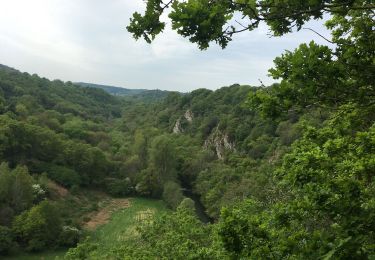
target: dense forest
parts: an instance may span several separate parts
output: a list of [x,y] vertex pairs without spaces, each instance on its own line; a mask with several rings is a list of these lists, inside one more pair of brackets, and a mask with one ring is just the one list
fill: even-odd
[[111,86],[88,83],[80,82],[75,82],[74,84],[85,87],[90,87],[102,89],[106,92],[113,95],[120,96],[131,96],[136,99],[140,98],[145,99],[146,97],[151,100],[160,99],[164,98],[168,95],[168,91],[159,90],[133,89],[127,89],[127,88]]
[[[326,11],[333,16],[325,24],[332,34],[329,47],[314,43],[304,44],[277,57],[268,73],[279,82],[269,86],[232,85],[215,90],[198,89],[189,93],[163,92],[149,95],[142,91],[133,95],[112,95],[102,89],[57,80],[53,81],[0,65],[0,255],[12,254],[15,248],[33,252],[53,248],[70,248],[64,257],[68,259],[373,259],[375,255],[375,88],[374,84],[375,58],[374,7],[372,1],[282,1],[283,12],[276,14],[281,8],[276,1],[172,1],[168,4],[153,0],[148,0],[145,15],[135,13],[128,30],[137,38],[143,37],[150,42],[165,26],[159,19],[165,8],[173,8],[169,15],[174,29],[205,50],[213,41],[225,48],[237,31],[234,27],[221,31],[233,12],[241,12],[251,20],[247,30],[254,29],[264,20],[276,35],[283,35],[296,26],[300,29],[306,20],[321,18]],[[84,231],[83,205],[74,199],[58,198],[52,185],[62,187],[77,196],[95,190],[116,197],[139,197],[161,199],[170,210],[160,216],[139,224],[134,234],[126,237],[120,245],[109,246],[104,252]]]

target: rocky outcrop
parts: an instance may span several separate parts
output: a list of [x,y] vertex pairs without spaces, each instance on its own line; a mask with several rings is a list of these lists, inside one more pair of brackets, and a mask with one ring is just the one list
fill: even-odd
[[194,122],[193,121],[194,116],[191,110],[187,110],[184,115],[185,119],[190,123]]
[[204,144],[204,148],[207,149],[213,149],[216,153],[217,157],[221,160],[223,160],[225,155],[226,150],[227,151],[235,151],[235,147],[234,143],[230,141],[229,136],[225,133],[222,132],[216,127],[209,137],[205,140]]
[[182,120],[186,120],[190,125],[193,121],[194,116],[191,110],[187,110],[184,115],[177,119],[177,120],[174,126],[172,132],[178,134],[184,132],[184,130],[181,123]]
[[179,118],[176,122],[173,128],[173,133],[178,134],[183,132],[183,130],[181,126],[181,119]]

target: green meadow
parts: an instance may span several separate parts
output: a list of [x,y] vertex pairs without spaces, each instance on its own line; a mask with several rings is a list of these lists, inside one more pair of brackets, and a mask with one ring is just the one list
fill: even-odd
[[90,241],[99,244],[99,250],[107,250],[108,248],[112,248],[124,241],[136,235],[136,226],[152,217],[156,217],[164,212],[168,211],[163,201],[141,198],[130,198],[130,207],[116,211],[112,215],[110,221],[106,224],[99,227],[90,234]]

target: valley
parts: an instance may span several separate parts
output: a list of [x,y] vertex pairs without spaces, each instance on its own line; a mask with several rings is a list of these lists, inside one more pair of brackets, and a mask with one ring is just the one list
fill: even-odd
[[[61,1],[45,1],[3,0],[0,5],[1,60],[20,67],[14,68],[0,64],[0,259],[64,259],[68,260],[105,259],[322,259],[375,259],[375,31],[375,5],[371,0],[336,0],[292,1],[257,0],[249,1],[174,0],[117,1],[77,1],[68,4]],[[202,53],[186,46],[189,42],[198,47]],[[132,39],[143,40],[148,44],[135,44]],[[236,37],[245,31],[253,36]],[[131,88],[117,88],[117,84]],[[157,38],[164,33],[166,39]]]
[[[264,88],[234,85],[216,90],[199,89],[187,94],[171,92],[163,98],[115,96],[95,88],[88,88],[57,80],[52,81],[2,66],[0,70],[0,142],[0,204],[0,225],[1,251],[13,259],[35,259],[61,257],[65,259],[115,259],[119,258],[142,259],[162,257],[205,259],[230,259],[232,250],[244,253],[250,247],[254,250],[264,250],[263,238],[257,238],[249,245],[248,237],[257,236],[284,240],[283,235],[297,228],[291,222],[287,232],[279,226],[284,217],[288,219],[286,211],[303,201],[310,192],[314,199],[314,192],[302,184],[309,180],[319,186],[329,181],[331,190],[345,177],[331,171],[332,167],[344,168],[348,165],[362,163],[360,168],[350,167],[351,171],[370,172],[373,147],[372,105],[365,109],[358,107],[342,108],[339,123],[334,110],[311,107],[297,113],[291,111],[276,119],[266,115],[268,111],[256,110],[252,108],[263,94]],[[332,204],[338,215],[352,207],[352,201],[371,201],[371,185],[366,188],[359,197],[344,185],[338,191],[326,193],[326,203],[337,198],[336,193],[351,199],[349,204]],[[326,234],[330,221],[321,223],[311,208],[306,208],[303,214],[308,214],[305,220],[317,227],[321,235]],[[350,116],[353,111],[362,118],[360,124],[354,125]],[[356,209],[367,217],[372,215],[372,209]],[[316,239],[304,232],[300,235],[306,239]],[[357,131],[356,135],[348,136],[349,129]],[[363,183],[359,179],[351,185]],[[323,163],[328,157],[331,163]],[[271,91],[279,86],[271,86]]]

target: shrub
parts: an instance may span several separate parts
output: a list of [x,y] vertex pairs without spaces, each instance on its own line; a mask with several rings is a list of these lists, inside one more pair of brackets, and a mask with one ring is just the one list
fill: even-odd
[[188,198],[184,198],[181,202],[179,206],[177,207],[182,208],[191,212],[195,212],[195,203],[192,199]]
[[59,244],[63,246],[70,247],[75,246],[79,241],[81,235],[81,231],[78,229],[74,227],[68,226],[63,226],[62,229],[62,231],[59,238]]
[[77,185],[76,184],[72,185],[69,191],[70,191],[70,193],[75,195],[79,193],[80,189],[81,188]]
[[14,245],[13,236],[10,229],[4,226],[0,226],[0,255],[3,254],[7,254],[13,246]]
[[[83,259],[88,259],[95,254],[95,250],[98,248],[98,244],[89,242],[89,238],[87,238],[83,243],[79,243],[77,246],[77,247],[69,249],[69,250],[65,256],[65,259],[70,259],[74,260],[79,259],[85,260]],[[95,259],[99,259],[101,258],[96,257]]]
[[58,210],[54,205],[47,201],[44,201],[29,210],[24,212],[15,218],[14,223],[13,221],[12,229],[16,237],[16,240],[29,251],[38,251],[48,247],[56,245],[56,243],[61,231],[61,223],[60,216]]
[[132,193],[133,190],[130,179],[128,178],[124,179],[111,179],[107,180],[107,189],[108,193],[114,196],[126,196]]
[[9,226],[11,223],[13,219],[15,213],[13,209],[11,207],[2,205],[0,207],[0,225],[2,225]]
[[177,183],[170,181],[164,185],[163,196],[162,196],[164,200],[170,208],[174,209],[178,208],[177,207],[184,198],[183,194],[182,193],[180,185],[177,184]]
[[81,179],[77,172],[71,169],[62,166],[54,165],[50,165],[48,171],[48,175],[51,179],[64,186],[68,188],[74,186],[72,185],[77,185],[79,186],[81,182]]
[[46,195],[46,191],[44,190],[40,184],[33,184],[32,186],[34,198],[34,203],[38,203],[44,199],[45,199]]

